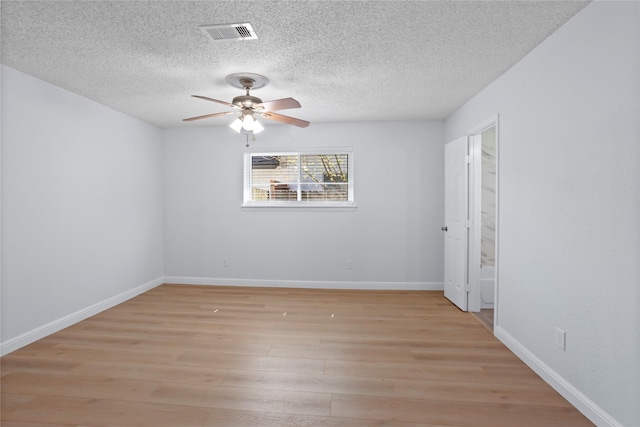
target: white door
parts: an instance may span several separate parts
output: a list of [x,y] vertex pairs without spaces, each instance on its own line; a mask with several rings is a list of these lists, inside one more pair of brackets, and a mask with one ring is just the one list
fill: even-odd
[[445,234],[444,295],[462,310],[467,312],[468,253],[468,143],[466,135],[445,145],[445,224],[442,228]]

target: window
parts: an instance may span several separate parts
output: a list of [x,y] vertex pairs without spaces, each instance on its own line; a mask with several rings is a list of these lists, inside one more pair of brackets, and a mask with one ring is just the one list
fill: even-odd
[[354,206],[353,189],[353,156],[350,150],[342,149],[326,152],[295,152],[245,153],[244,206],[323,207],[347,207]]

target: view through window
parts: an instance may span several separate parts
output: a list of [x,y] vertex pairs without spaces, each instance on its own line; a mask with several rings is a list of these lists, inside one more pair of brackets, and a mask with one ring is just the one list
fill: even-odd
[[245,163],[245,178],[244,199],[245,205],[273,206],[348,206],[353,204],[353,190],[352,179],[353,155],[349,152],[311,153],[255,153],[246,154]]

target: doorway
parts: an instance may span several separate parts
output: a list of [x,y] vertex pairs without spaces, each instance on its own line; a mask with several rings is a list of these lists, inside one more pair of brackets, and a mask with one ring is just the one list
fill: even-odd
[[497,116],[471,132],[466,136],[446,144],[445,149],[445,226],[441,227],[445,234],[445,296],[462,310],[482,314],[481,318],[489,323],[488,327],[492,330],[497,320],[498,256],[498,119]]
[[474,130],[469,136],[470,152],[472,158],[470,174],[470,190],[469,194],[471,226],[470,234],[469,275],[470,284],[469,307],[470,311],[478,312],[478,317],[492,330],[495,323],[495,311],[497,292],[497,209],[498,181],[497,177],[498,161],[498,130],[497,117]]

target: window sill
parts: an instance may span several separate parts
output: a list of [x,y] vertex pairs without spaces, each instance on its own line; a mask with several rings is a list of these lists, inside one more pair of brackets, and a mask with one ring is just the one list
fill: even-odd
[[323,204],[315,202],[305,203],[306,202],[282,203],[272,202],[270,203],[246,203],[241,206],[241,210],[302,210],[329,211],[355,211],[357,208],[356,204],[352,202],[339,203],[333,204]]

